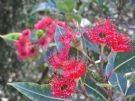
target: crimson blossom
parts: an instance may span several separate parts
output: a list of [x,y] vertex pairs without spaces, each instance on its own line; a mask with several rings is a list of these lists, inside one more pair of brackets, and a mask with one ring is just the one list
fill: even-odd
[[76,82],[72,79],[63,77],[63,76],[58,75],[54,75],[54,76],[50,82],[51,86],[51,88],[53,96],[62,98],[66,98],[70,97],[74,92],[75,94],[76,86]]

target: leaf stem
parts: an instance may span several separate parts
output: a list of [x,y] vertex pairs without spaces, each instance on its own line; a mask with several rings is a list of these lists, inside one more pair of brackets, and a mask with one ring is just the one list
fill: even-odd
[[102,44],[101,45],[100,58],[101,63],[100,61],[100,66],[101,72],[103,70],[104,60],[104,49],[105,45],[103,44]]
[[95,62],[96,61],[91,60],[91,58],[85,53],[86,52],[82,50],[83,55],[86,57],[88,58],[86,59],[88,59],[90,63],[92,63],[99,75],[104,79],[105,79],[104,75],[103,74],[98,67]]
[[84,85],[84,82],[80,79],[82,91],[85,97],[91,101],[93,101],[93,98],[89,96]]

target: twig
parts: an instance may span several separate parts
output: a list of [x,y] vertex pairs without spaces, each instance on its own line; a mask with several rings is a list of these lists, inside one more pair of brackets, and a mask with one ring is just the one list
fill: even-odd
[[[96,64],[95,61],[93,61],[90,58],[84,51],[82,51],[83,55],[86,56],[90,63],[93,64],[94,67],[94,66],[99,75],[98,73],[103,79],[105,79],[104,75],[103,74],[100,70]],[[105,81],[105,80],[104,81]]]

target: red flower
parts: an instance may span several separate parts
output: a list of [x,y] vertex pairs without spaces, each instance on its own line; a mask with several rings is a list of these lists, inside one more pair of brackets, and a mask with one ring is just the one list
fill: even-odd
[[37,21],[39,22],[34,25],[35,29],[37,29],[37,30],[49,28],[53,23],[53,20],[49,17],[45,16],[47,17],[45,17],[39,21]]
[[31,57],[32,58],[36,56],[37,52],[36,48],[32,45],[30,45],[27,49],[28,53],[28,57]]
[[56,52],[51,55],[49,59],[49,64],[52,66],[54,67],[52,68],[59,69],[63,67],[68,64],[69,64],[69,60],[68,62],[67,58],[69,50],[64,51],[66,50],[60,50],[62,51],[58,53]]
[[86,69],[86,65],[83,61],[79,60],[72,60],[72,62],[70,62],[70,64],[64,67],[63,74],[65,77],[70,77],[68,78],[76,79],[80,77],[85,73]]
[[47,34],[46,35],[38,40],[38,44],[43,47],[46,47],[47,48],[50,43],[54,41],[54,37],[56,29],[57,24],[58,25],[66,29],[67,27],[66,23],[65,22],[57,21],[51,25],[47,30],[46,28]]
[[23,50],[25,46],[30,44],[30,42],[27,38],[23,37],[19,37],[18,41],[17,39],[15,44],[17,48],[17,49],[22,50]]
[[67,30],[68,28],[67,23],[57,20],[55,23],[57,25],[61,26],[61,27],[65,29],[63,30]]
[[37,43],[41,46],[42,46],[42,47],[46,45],[46,39],[47,38],[43,37],[39,39]]
[[51,82],[51,88],[53,96],[63,98],[69,98],[74,92],[75,94],[76,86],[76,82],[72,79],[68,78],[64,78],[63,76],[54,75],[54,76],[51,81],[50,84]]
[[131,43],[132,45],[132,40],[128,37],[121,33],[119,33],[114,37],[112,38],[108,38],[108,44],[112,49],[113,51],[118,52],[128,52],[132,50],[132,48]]
[[23,30],[20,37],[25,37],[26,39],[30,39],[31,34],[31,30],[27,28],[28,29]]
[[98,21],[95,27],[91,29],[87,29],[87,32],[88,30],[90,40],[94,41],[95,43],[106,44],[107,43],[107,39],[114,36],[115,34],[115,25],[108,19],[104,21]]
[[53,37],[50,35],[48,34],[44,36],[37,41],[38,44],[42,47],[46,48],[47,49],[50,43],[53,42]]
[[37,52],[35,47],[34,47],[30,41],[30,37],[31,33],[30,29],[26,29],[22,31],[21,36],[20,34],[18,41],[17,39],[15,44],[17,49],[18,55],[18,57],[24,60],[28,58],[32,58],[36,55],[36,51]]
[[28,58],[28,55],[26,50],[21,50],[23,51],[18,51],[18,58],[25,60]]
[[69,30],[66,32],[67,33],[59,37],[59,41],[64,45],[66,46],[70,46],[70,44],[73,39],[73,32],[70,30]]

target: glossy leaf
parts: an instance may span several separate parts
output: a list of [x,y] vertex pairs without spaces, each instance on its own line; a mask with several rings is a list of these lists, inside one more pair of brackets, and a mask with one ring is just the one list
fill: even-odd
[[32,14],[42,11],[48,10],[52,10],[56,9],[56,7],[55,0],[48,0],[48,2],[43,2],[34,6],[31,13]]
[[127,88],[127,78],[120,74],[117,74],[113,72],[111,78],[110,77],[109,81],[113,86],[114,87],[118,86],[116,87],[118,87],[120,92],[121,92],[124,96]]
[[118,86],[121,92],[125,95],[125,94],[127,87],[127,78],[122,75],[118,74],[116,74],[117,82],[118,82]]
[[34,101],[55,101],[53,100],[58,101],[64,101],[64,99],[63,99],[52,97],[50,90],[50,86],[46,84],[47,85],[43,84],[45,85],[34,84],[36,83],[32,83],[28,82],[30,83],[26,82],[16,82],[12,83],[9,83],[7,84],[17,89],[19,92],[23,94],[29,98]]
[[18,39],[19,38],[19,34],[21,33],[11,33],[4,35],[0,36],[1,37],[4,39],[10,40],[14,40],[13,41]]
[[[85,85],[86,89],[86,90],[90,96],[93,96],[94,100],[94,101],[98,101],[102,100],[100,101],[107,101],[106,97],[108,96],[100,89],[101,85],[100,86],[98,85],[94,82],[92,82],[94,81],[89,78],[94,77],[92,78],[97,78],[94,72],[94,75],[91,71],[91,70],[88,69],[88,73],[90,74],[86,74],[85,79],[83,81]],[[98,100],[96,99],[100,99],[100,100]],[[97,82],[99,85],[98,81]],[[100,80],[99,79],[99,81],[100,81]],[[103,85],[102,84],[102,86],[103,86]],[[91,76],[91,77],[90,77],[90,76]]]
[[126,95],[127,96],[135,96],[135,83],[132,83],[128,89]]
[[118,73],[125,74],[125,73],[135,71],[135,63],[134,65],[135,61],[135,48],[132,52],[124,53],[118,53],[115,59],[115,63],[114,67],[116,67],[112,70]]
[[65,33],[64,30],[65,29],[57,25],[55,34],[54,38],[56,45],[57,50],[60,51],[63,47],[62,43],[59,41],[59,37]]
[[84,50],[86,50],[86,48],[88,48],[96,53],[100,54],[98,53],[100,53],[98,45],[89,40],[83,36],[81,38]]
[[114,67],[115,57],[116,57],[116,53],[113,52],[112,51],[108,57],[108,62],[106,66],[105,71],[106,76],[110,76],[109,75],[112,71]]
[[5,42],[6,44],[12,48],[15,48],[14,44],[15,42],[19,37],[19,34],[21,33],[8,33],[10,34],[2,35],[0,36]]
[[[103,99],[105,99],[101,101],[106,101],[107,101],[106,97],[100,92],[99,91],[96,87],[88,85],[89,84],[84,83],[85,87],[86,85],[87,92],[89,90],[94,92],[95,93],[99,96],[101,97],[100,100],[101,100],[101,98]],[[97,95],[92,95],[95,96]]]
[[40,58],[37,60],[36,65],[38,66],[42,65],[46,62],[47,62],[50,56],[53,52],[54,50],[54,46],[50,47],[49,46],[48,50],[44,50],[44,48],[41,53]]

